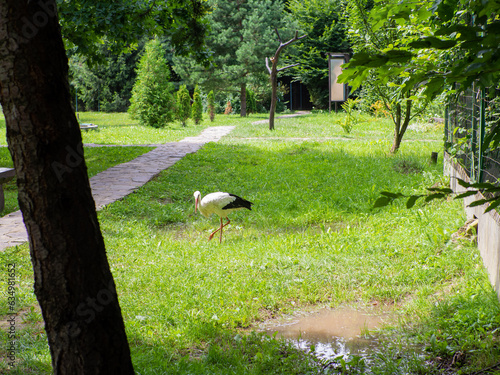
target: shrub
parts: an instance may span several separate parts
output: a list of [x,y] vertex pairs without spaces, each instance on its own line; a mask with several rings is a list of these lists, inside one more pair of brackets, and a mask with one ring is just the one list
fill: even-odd
[[207,110],[209,114],[210,120],[211,121],[213,122],[215,117],[215,98],[213,90],[211,91],[210,91],[207,97]]
[[231,114],[233,111],[233,109],[230,101],[228,100],[226,104],[226,105],[225,109],[224,114],[227,115]]
[[193,95],[193,103],[191,108],[191,112],[192,110],[191,116],[197,126],[202,120],[203,118],[203,107],[202,100],[199,87],[196,85]]
[[137,72],[137,79],[132,90],[131,104],[129,108],[129,112],[132,118],[138,120],[141,124],[151,126],[157,128],[163,127],[169,122],[173,121],[174,109],[173,85],[170,81],[170,72],[164,55],[164,51],[159,40],[155,39],[148,42],[145,47],[145,52],[139,62]]
[[250,113],[256,113],[257,111],[257,105],[256,101],[255,94],[252,90],[247,89],[246,93],[247,107],[247,112]]
[[350,133],[352,130],[354,125],[359,124],[360,120],[356,113],[354,109],[356,105],[359,101],[359,99],[353,99],[349,98],[347,101],[342,104],[342,107],[346,113],[346,116],[343,122],[340,123],[341,127],[343,128],[346,133]]
[[190,117],[191,113],[191,106],[189,93],[185,85],[181,85],[177,93],[177,106],[176,111],[177,117],[181,122],[183,126],[186,126],[186,120]]

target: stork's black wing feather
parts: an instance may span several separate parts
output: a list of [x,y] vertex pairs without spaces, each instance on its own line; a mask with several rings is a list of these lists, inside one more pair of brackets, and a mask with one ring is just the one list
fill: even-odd
[[231,202],[222,208],[224,209],[241,208],[246,208],[250,210],[253,203],[245,199],[233,194],[229,193],[228,193],[230,196],[236,198]]

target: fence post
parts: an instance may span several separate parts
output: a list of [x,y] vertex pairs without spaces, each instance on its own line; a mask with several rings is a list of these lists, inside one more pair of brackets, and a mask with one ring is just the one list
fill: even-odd
[[483,170],[483,161],[484,145],[483,145],[485,134],[485,125],[486,127],[485,120],[485,88],[481,88],[480,109],[480,121],[479,125],[480,137],[478,156],[478,182],[482,182]]
[[476,169],[477,165],[476,164],[477,137],[477,120],[476,118],[477,114],[476,109],[477,97],[474,83],[471,92],[471,104],[472,108],[471,121],[471,130],[470,159],[471,157],[470,164],[470,177],[473,182],[477,182],[476,177],[477,179]]

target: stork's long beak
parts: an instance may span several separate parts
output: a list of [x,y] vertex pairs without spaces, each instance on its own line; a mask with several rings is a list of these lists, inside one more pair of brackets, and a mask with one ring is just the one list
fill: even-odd
[[195,212],[194,213],[196,214],[198,203],[198,198],[195,198]]

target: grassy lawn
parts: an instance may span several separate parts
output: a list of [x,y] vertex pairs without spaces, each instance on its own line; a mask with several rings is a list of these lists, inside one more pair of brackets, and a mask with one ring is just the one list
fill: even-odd
[[108,144],[123,145],[133,145],[156,144],[178,141],[188,136],[193,136],[199,134],[203,129],[209,125],[206,120],[196,126],[188,121],[188,126],[183,127],[180,123],[176,122],[166,127],[159,129],[140,125],[137,121],[131,120],[127,113],[80,112],[79,117],[80,123],[93,123],[98,125],[98,130],[89,130],[82,133],[84,143]]
[[[497,363],[499,355],[500,309],[475,246],[469,240],[452,240],[452,236],[465,222],[461,201],[438,201],[406,211],[403,201],[382,209],[371,209],[381,190],[415,194],[436,183],[447,183],[442,176],[442,157],[436,166],[429,163],[431,151],[441,151],[442,130],[426,124],[410,129],[398,155],[389,155],[391,137],[386,120],[376,121],[368,118],[346,135],[338,124],[343,115],[316,114],[305,117],[276,120],[276,131],[269,133],[266,124],[251,125],[253,121],[265,119],[265,114],[246,118],[219,116],[213,125],[236,125],[236,130],[219,142],[208,144],[195,154],[188,155],[135,193],[98,213],[130,343],[134,365],[138,374],[297,374],[340,373],[336,369],[365,374],[439,374],[455,360],[453,370],[468,372]],[[355,358],[336,359],[328,366],[285,343],[252,332],[257,323],[268,318],[323,307],[353,306],[365,308],[375,303],[390,309],[392,320],[377,334],[382,344],[367,366]],[[17,303],[23,323],[19,325],[19,365],[11,374],[51,374],[49,353],[40,314],[32,290],[32,272],[27,245],[1,252],[2,264],[15,263],[18,277]],[[232,224],[225,230],[222,244],[206,239],[219,220],[194,214],[193,191],[207,193],[223,189],[254,201],[254,210],[232,214]],[[5,343],[6,329],[1,329],[0,336]],[[8,368],[1,362],[0,372]],[[0,356],[6,356],[2,346]]]
[[[188,126],[184,127],[179,123],[175,122],[169,126],[159,129],[140,125],[137,121],[131,119],[127,113],[80,112],[78,112],[79,123],[93,123],[98,125],[98,129],[82,131],[83,142],[107,145],[143,145],[164,143],[177,141],[182,139],[187,136],[191,136],[199,134],[205,127],[209,126],[209,122],[205,119],[200,125],[194,126],[192,122],[188,121]],[[0,146],[6,145],[5,122],[3,115],[0,110]]]

